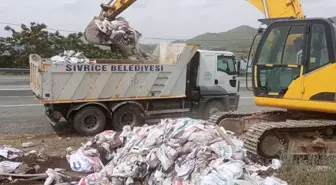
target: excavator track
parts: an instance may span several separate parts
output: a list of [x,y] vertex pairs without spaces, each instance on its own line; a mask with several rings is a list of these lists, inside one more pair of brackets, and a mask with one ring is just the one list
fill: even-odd
[[248,130],[249,126],[260,123],[260,122],[269,121],[277,122],[292,118],[290,114],[286,111],[265,111],[261,112],[258,112],[250,114],[244,114],[233,112],[218,112],[214,114],[210,117],[208,121],[212,124],[221,126],[228,130],[232,131],[238,135],[242,134]]
[[[261,145],[265,136],[275,136],[282,140],[281,143],[285,148],[287,152],[289,148],[288,143],[291,142],[281,137],[288,134],[297,135],[298,133],[309,132],[313,134],[316,131],[322,131],[328,129],[326,128],[335,129],[336,127],[336,121],[330,120],[288,120],[285,122],[269,122],[257,124],[253,125],[248,131],[245,135],[244,139],[245,147],[247,151],[246,152],[247,156],[254,161],[257,161],[263,163],[269,163],[271,159],[279,156],[265,156],[265,153],[261,150],[267,150],[266,148],[262,149]],[[305,153],[304,151],[299,153],[293,152],[292,154],[304,155]],[[274,147],[275,143],[274,142],[272,147],[272,145],[269,146],[270,148]],[[315,153],[311,153],[307,152],[306,154],[317,154]],[[303,139],[302,137],[297,139]],[[311,139],[312,142],[315,139]]]
[[[336,149],[336,140],[330,139],[332,136],[336,136],[336,119],[331,117],[327,119],[326,115],[299,114],[299,116],[295,116],[291,113],[286,111],[267,111],[250,114],[228,113],[222,112],[218,112],[209,118],[209,122],[223,127],[227,130],[233,131],[235,134],[244,138],[246,153],[251,161],[267,164],[273,159],[280,157],[280,153],[283,152],[298,155],[326,154],[326,149]],[[331,145],[324,144],[324,141],[329,139]],[[336,150],[330,153],[332,154],[336,154]]]

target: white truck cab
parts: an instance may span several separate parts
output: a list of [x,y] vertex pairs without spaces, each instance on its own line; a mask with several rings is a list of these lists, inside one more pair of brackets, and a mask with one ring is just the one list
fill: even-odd
[[239,82],[236,78],[238,74],[236,67],[236,63],[234,55],[232,52],[224,51],[219,51],[197,50],[200,54],[200,65],[198,73],[198,77],[197,82],[200,87],[201,94],[206,95],[214,95],[231,94],[239,92]]

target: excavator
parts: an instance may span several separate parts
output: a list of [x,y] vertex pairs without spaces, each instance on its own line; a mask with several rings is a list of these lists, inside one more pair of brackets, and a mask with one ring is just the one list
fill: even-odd
[[[219,125],[244,137],[247,155],[255,161],[268,163],[271,159],[280,157],[283,152],[288,152],[295,155],[310,155],[333,154],[336,147],[334,138],[336,134],[336,83],[330,83],[334,75],[336,79],[336,25],[331,19],[319,18],[306,18],[302,9],[300,0],[246,0],[265,15],[265,19],[258,20],[267,28],[260,28],[251,45],[250,55],[257,36],[261,37],[256,47],[252,61],[252,88],[256,105],[266,107],[280,109],[249,114],[245,114],[222,112],[216,112],[209,118],[209,122]],[[93,33],[97,30],[94,23],[95,19],[105,19],[114,20],[137,0],[116,0],[106,4],[101,4],[102,10],[99,16],[94,18],[85,31],[87,40],[95,44],[102,44],[99,40],[95,38]]]

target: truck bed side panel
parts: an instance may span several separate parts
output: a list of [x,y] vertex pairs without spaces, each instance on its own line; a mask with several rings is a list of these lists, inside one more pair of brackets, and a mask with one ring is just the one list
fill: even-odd
[[[79,102],[88,101],[106,101],[121,100],[144,99],[170,98],[185,97],[186,81],[186,68],[189,61],[196,52],[197,47],[193,45],[186,45],[174,64],[164,64],[160,60],[160,64],[97,64],[93,65],[73,64],[52,64],[51,59],[35,59],[35,62],[31,62],[31,65],[40,62],[42,66],[49,66],[47,67],[42,67],[40,72],[36,72],[32,74],[32,87],[37,96],[42,102],[49,103]],[[40,83],[34,82],[39,80],[43,82],[42,86],[39,91],[36,86]]]

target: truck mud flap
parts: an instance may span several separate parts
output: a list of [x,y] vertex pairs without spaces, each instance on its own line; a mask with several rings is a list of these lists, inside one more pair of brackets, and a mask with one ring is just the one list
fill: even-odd
[[45,113],[48,120],[51,125],[55,127],[59,122],[62,117],[63,117],[62,114],[56,111],[46,110],[46,112]]

